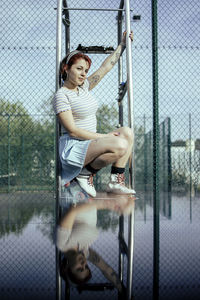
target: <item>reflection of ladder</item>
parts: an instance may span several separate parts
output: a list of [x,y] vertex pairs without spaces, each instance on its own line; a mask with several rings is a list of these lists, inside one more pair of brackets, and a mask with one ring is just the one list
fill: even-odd
[[[119,102],[119,124],[123,126],[122,109],[122,100],[127,90],[128,98],[128,114],[129,126],[134,132],[133,105],[133,93],[132,70],[132,55],[131,42],[129,35],[131,31],[130,26],[130,0],[120,1],[119,9],[101,9],[67,8],[67,0],[57,0],[57,35],[56,44],[57,42],[56,51],[56,91],[59,87],[59,69],[61,58],[62,22],[65,27],[65,38],[66,54],[70,48],[70,30],[69,10],[81,10],[118,11],[118,44],[121,40],[122,34],[122,12],[125,11],[125,22],[127,34],[126,47],[126,58],[127,80],[125,85],[120,85],[120,90],[118,104]],[[127,300],[132,299],[132,288],[133,266],[134,225],[134,212],[129,216],[128,229],[128,245],[125,241],[124,236],[124,222],[123,217],[120,217],[119,224],[119,273],[120,279],[123,284],[123,277],[124,255],[127,255],[127,279],[126,288]],[[107,48],[94,46],[90,47],[85,47],[79,45],[80,51],[88,53],[109,53],[113,50],[109,47]],[[56,213],[57,221],[59,220],[60,214],[59,202],[61,182],[59,172],[59,164],[57,158],[57,192],[56,199],[57,204]],[[59,275],[59,265],[60,255],[56,249],[57,287],[56,286],[57,294],[57,299],[61,300],[61,279]],[[130,160],[129,167],[129,183],[132,188],[134,188],[134,178],[133,173],[134,155]],[[122,58],[119,59],[118,69],[119,85],[122,81]],[[66,286],[66,297],[70,298],[69,291],[70,293],[69,287]],[[57,140],[58,140],[60,133],[59,125],[57,123]],[[101,289],[103,285],[95,284],[95,289]],[[84,287],[92,289],[91,284]],[[112,288],[109,284],[106,288]],[[63,14],[65,18],[61,18]],[[123,8],[125,3],[125,9]]]

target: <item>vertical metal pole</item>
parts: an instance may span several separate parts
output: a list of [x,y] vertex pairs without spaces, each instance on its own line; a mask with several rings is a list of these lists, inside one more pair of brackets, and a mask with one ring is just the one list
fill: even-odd
[[7,174],[8,172],[8,192],[10,192],[10,164],[11,166],[10,161],[11,150],[10,147],[10,115],[8,115],[8,166],[7,164],[8,169]]
[[25,186],[24,181],[24,133],[21,137],[21,144],[22,158],[22,189],[23,191]]
[[192,222],[192,139],[191,122],[191,113],[189,113],[189,163],[190,179],[189,191],[190,197],[190,222]]
[[143,117],[144,134],[143,133],[144,140],[144,144],[143,148],[144,154],[144,220],[146,224],[146,211],[147,195],[147,168],[148,170],[147,165],[147,143],[146,126],[146,118],[145,113]]
[[157,48],[158,50],[157,39],[157,0],[152,0],[151,4],[152,6],[152,69],[153,75],[152,73],[153,79],[153,188],[154,224],[153,230],[154,236],[154,240],[153,245],[154,243],[153,256],[153,299],[155,300],[159,299],[159,231],[160,227],[159,212],[160,208],[159,197],[159,116],[158,111],[159,113],[158,106],[158,55]]
[[[55,87],[57,91],[58,89],[60,84],[59,79],[59,70],[61,58],[61,52],[62,32],[62,0],[57,0],[57,22],[56,43],[56,82]],[[60,194],[61,180],[59,172],[59,162],[58,157],[59,153],[58,149],[59,133],[59,124],[57,120],[56,125],[56,225],[58,222],[60,217],[59,200]],[[56,299],[59,300],[61,299],[61,278],[59,274],[59,270],[60,254],[56,246],[56,295]]]
[[62,0],[57,0],[57,24],[56,41],[56,90],[58,90],[59,86],[59,70],[61,59],[61,52],[62,34]]
[[168,138],[167,136],[168,140],[167,142],[168,150],[168,197],[169,213],[169,217],[171,220],[171,199],[172,183],[172,175],[171,158],[171,120],[172,119],[168,118]]
[[168,132],[167,133],[167,150],[168,166],[167,164],[168,172],[168,193],[171,193],[171,182],[172,178],[171,169],[171,122],[170,118],[167,118],[168,125],[167,128]]
[[166,131],[165,120],[162,124],[162,160],[160,162],[160,170],[162,166],[162,174],[160,174],[160,178],[162,179],[162,184],[161,191],[164,192],[162,191],[166,192],[166,179],[167,181],[166,174],[166,161],[165,156],[166,158],[165,154],[166,148],[166,142],[165,129]]
[[127,66],[126,64],[127,70],[127,86],[128,96],[129,118],[129,125],[133,130],[134,132],[134,115],[133,96],[133,89],[132,62],[132,50],[131,39],[129,38],[130,32],[131,34],[130,21],[130,5],[129,0],[126,0],[125,3],[125,15],[126,33],[127,31],[126,40],[126,54]]
[[[118,14],[118,45],[121,41],[122,37],[122,22],[123,18],[122,11],[119,11]],[[119,88],[123,80],[122,63],[122,55],[121,55],[118,61],[118,86]],[[122,126],[123,126],[123,101],[122,99],[119,103],[119,125]],[[124,5],[124,0],[121,0],[120,4],[119,9],[122,9]]]
[[[65,26],[65,54],[67,55],[70,50],[70,25],[69,14],[69,10],[65,9],[64,12],[64,16],[65,16],[64,20]],[[65,0],[63,0],[63,5],[66,9],[67,7],[67,1]]]
[[[123,272],[124,262],[124,258],[123,254],[121,250],[121,240],[122,236],[124,239],[124,217],[121,215],[119,218],[119,264],[118,268],[120,281],[123,282]],[[122,37],[122,11],[119,11],[118,14],[118,45],[121,41]],[[118,62],[118,88],[122,82],[123,78],[122,73],[122,54]],[[123,126],[123,100],[119,102],[119,125],[122,126]],[[119,8],[122,9],[124,5],[124,1],[122,0],[121,0]]]
[[[132,130],[134,135],[134,121],[133,98],[133,87],[132,64],[132,49],[131,40],[129,36],[131,32],[130,23],[130,4],[129,0],[125,0],[125,23],[127,35],[126,36],[126,55],[127,67],[126,65],[127,71],[127,83],[128,101],[129,115],[128,113],[129,119],[129,125]],[[127,299],[129,300],[131,299],[132,291],[133,269],[133,258],[134,236],[134,212],[131,212],[133,213],[129,216],[129,220],[128,245],[128,256],[127,279]],[[134,149],[133,152],[133,156],[131,161],[130,172],[130,177],[131,185],[134,189],[134,177],[133,173],[134,159]]]

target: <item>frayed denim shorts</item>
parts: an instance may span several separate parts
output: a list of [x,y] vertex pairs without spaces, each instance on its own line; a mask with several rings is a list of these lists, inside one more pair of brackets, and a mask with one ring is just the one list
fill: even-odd
[[79,140],[71,137],[67,134],[64,134],[64,135],[60,137],[59,144],[59,155],[61,163],[61,175],[62,183],[63,185],[69,182],[77,176],[78,176],[82,169],[83,168],[86,155],[88,147],[91,142],[91,140]]

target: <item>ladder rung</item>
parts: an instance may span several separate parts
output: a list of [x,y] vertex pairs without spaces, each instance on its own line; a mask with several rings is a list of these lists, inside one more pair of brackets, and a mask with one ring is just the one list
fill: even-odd
[[102,54],[100,53],[106,54],[111,53],[115,50],[114,49],[113,47],[95,46],[82,46],[80,43],[77,48],[77,50],[78,50],[84,53],[89,53]]

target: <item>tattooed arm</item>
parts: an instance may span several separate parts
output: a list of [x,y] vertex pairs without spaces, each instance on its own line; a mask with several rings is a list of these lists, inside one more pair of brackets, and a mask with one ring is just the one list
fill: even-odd
[[115,51],[113,52],[107,57],[98,70],[88,77],[89,85],[89,90],[93,89],[101,80],[107,73],[111,70],[118,60],[123,50],[124,45],[123,47],[122,43],[120,43]]
[[90,247],[89,252],[89,256],[88,260],[94,264],[94,265],[100,269],[102,273],[118,290],[120,293],[122,290],[122,285],[116,272],[103,260],[101,256],[92,249]]
[[[125,48],[126,44],[126,32],[123,33],[122,41],[118,46],[115,51],[112,52],[104,61],[98,70],[88,77],[89,85],[89,90],[93,89],[101,80],[113,67],[117,62],[119,60],[120,56]],[[131,33],[130,36],[131,40],[133,40],[133,33]]]

